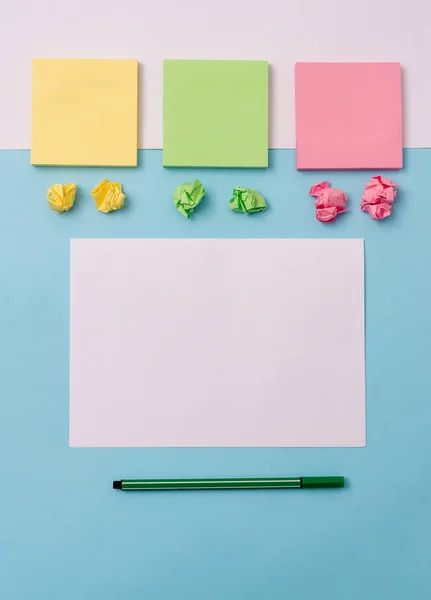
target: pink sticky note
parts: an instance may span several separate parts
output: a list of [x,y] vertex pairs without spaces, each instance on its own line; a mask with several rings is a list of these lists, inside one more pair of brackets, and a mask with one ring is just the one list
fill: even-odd
[[402,114],[401,91],[401,63],[296,63],[296,117],[297,169],[402,169]]

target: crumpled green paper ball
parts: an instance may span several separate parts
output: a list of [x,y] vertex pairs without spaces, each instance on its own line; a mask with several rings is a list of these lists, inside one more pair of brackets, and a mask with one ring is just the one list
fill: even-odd
[[188,219],[190,215],[201,201],[205,194],[205,188],[198,178],[194,183],[185,183],[177,187],[174,192],[173,197],[177,210]]
[[233,198],[230,200],[229,205],[230,209],[234,211],[246,214],[250,214],[264,211],[266,208],[266,202],[263,196],[253,189],[237,187],[233,191]]

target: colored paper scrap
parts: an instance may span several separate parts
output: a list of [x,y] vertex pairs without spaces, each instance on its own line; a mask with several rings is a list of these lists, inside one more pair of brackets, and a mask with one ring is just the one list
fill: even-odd
[[229,208],[233,211],[248,214],[264,211],[267,208],[265,198],[255,190],[246,188],[236,187],[233,191],[233,196],[229,203]]
[[125,194],[122,191],[122,185],[118,182],[111,182],[105,178],[91,192],[97,208],[101,213],[107,213],[121,209],[124,205]]
[[64,185],[60,184],[53,184],[47,191],[48,204],[49,208],[60,214],[69,211],[73,206],[75,200],[77,187],[76,183],[68,183]]
[[392,211],[392,207],[397,194],[397,188],[401,187],[397,184],[393,184],[391,178],[384,178],[380,175],[371,178],[371,180],[367,182],[362,198],[361,210],[369,213],[373,220],[378,220],[383,219],[391,215]]
[[196,179],[194,183],[185,183],[177,187],[174,192],[173,197],[175,205],[178,211],[187,218],[190,218],[190,215],[201,201],[205,194],[205,190],[200,180]]
[[330,186],[328,181],[325,181],[310,187],[309,195],[316,198],[315,204],[316,210],[316,219],[323,223],[333,222],[339,214],[346,212],[345,206],[348,198],[342,190],[334,189]]

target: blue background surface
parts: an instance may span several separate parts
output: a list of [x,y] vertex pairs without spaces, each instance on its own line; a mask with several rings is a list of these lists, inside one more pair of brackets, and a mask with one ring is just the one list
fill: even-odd
[[[119,600],[148,600],[329,599],[336,600],[427,599],[431,593],[431,572],[429,560],[431,479],[430,472],[431,380],[430,376],[431,304],[431,254],[429,177],[431,150],[406,150],[404,170],[386,174],[402,185],[391,219],[377,223],[360,210],[361,193],[372,172],[296,172],[294,151],[271,151],[267,170],[162,169],[160,151],[141,151],[138,169],[31,168],[27,151],[0,151],[2,206],[0,217],[0,587],[3,600]],[[77,237],[363,237],[366,243],[367,448],[361,449],[74,449],[68,448],[69,322],[69,239]],[[112,479],[132,477],[262,476],[344,474],[349,480],[345,490],[216,492],[123,493],[112,491]],[[307,194],[310,185],[326,178],[349,195],[349,212],[329,226],[315,221],[313,201]],[[104,177],[120,180],[127,195],[127,209],[103,216],[95,208],[89,191]],[[175,210],[171,197],[174,187],[199,175],[209,193],[189,222]],[[268,199],[269,211],[249,217],[231,213],[227,206],[234,185],[257,188]],[[59,216],[48,209],[44,192],[52,183],[75,181],[80,189],[72,212]],[[95,355],[94,361],[110,359]]]

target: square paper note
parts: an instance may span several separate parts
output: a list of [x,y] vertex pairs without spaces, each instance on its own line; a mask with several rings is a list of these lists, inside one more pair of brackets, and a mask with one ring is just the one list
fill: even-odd
[[137,166],[137,110],[138,88],[138,64],[136,60],[48,59],[33,59],[32,105],[32,136],[31,163],[35,165]]
[[401,92],[401,63],[296,63],[296,117],[297,169],[393,169],[402,168],[402,115]]
[[268,167],[268,63],[263,61],[172,60],[164,60],[163,166],[243,167]]
[[70,446],[107,447],[142,446],[158,447],[213,446],[365,446],[364,305],[363,240],[273,239],[84,239],[71,241],[70,356],[71,363]]

